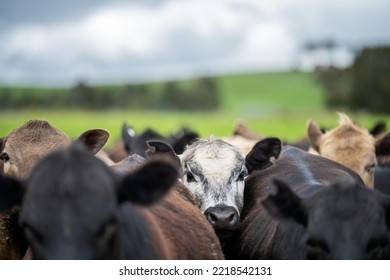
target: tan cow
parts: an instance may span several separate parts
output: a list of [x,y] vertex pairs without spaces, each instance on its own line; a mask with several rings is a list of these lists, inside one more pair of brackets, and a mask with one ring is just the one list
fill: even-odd
[[377,163],[375,152],[375,138],[371,135],[367,129],[362,128],[356,124],[346,115],[339,113],[339,126],[326,132],[322,132],[317,124],[312,119],[308,125],[308,135],[313,148],[322,156],[340,163],[348,167],[358,173],[368,187],[373,187],[374,183],[374,170]]
[[[59,130],[50,125],[47,121],[39,120],[30,120],[20,127],[15,129],[4,137],[0,139],[0,158],[4,165],[3,170],[4,174],[18,178],[23,178],[27,176],[32,168],[37,162],[40,159],[49,152],[63,146],[69,145],[72,141],[69,137]],[[101,129],[92,129],[86,131],[80,135],[78,139],[86,144],[94,155],[100,151],[107,141],[109,137],[109,133],[105,130]]]
[[[71,144],[71,139],[61,131],[50,125],[47,121],[39,120],[31,120],[20,127],[15,129],[1,139],[0,137],[0,157],[3,168],[3,173],[16,178],[26,178],[32,169],[38,161],[50,152],[67,145]],[[17,209],[13,209],[11,213],[3,214],[0,215],[0,259],[19,259],[23,256],[26,249],[23,238],[16,228],[18,213]],[[78,139],[86,145],[93,154],[95,154],[100,151],[109,138],[109,134],[106,130],[100,129],[92,129],[86,131],[80,135]]]
[[245,122],[241,120],[240,120],[236,122],[232,135],[222,138],[222,140],[238,148],[242,153],[247,154],[251,151],[254,146],[258,141],[263,139],[264,137],[251,130]]

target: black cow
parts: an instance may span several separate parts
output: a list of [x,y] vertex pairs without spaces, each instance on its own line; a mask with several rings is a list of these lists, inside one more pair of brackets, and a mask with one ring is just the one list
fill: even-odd
[[390,168],[377,167],[376,169],[375,167],[374,180],[374,188],[377,190],[390,195]]
[[292,221],[280,222],[271,216],[259,202],[270,194],[274,188],[273,180],[277,178],[282,179],[289,184],[299,197],[304,197],[319,189],[325,184],[330,184],[342,179],[352,179],[362,183],[361,179],[356,173],[342,165],[322,157],[309,154],[297,148],[286,146],[282,149],[280,140],[276,138],[267,138],[257,143],[246,158],[246,164],[249,174],[245,180],[244,207],[242,213],[240,234],[235,245],[236,258],[249,259],[302,259],[306,258],[304,234],[306,228]]
[[275,218],[290,219],[300,224],[306,229],[305,242],[306,258],[312,259],[390,259],[390,196],[386,196],[362,185],[353,180],[349,180],[326,186],[321,187],[311,195],[301,197],[295,194],[286,183],[276,180],[277,193],[266,198],[263,202],[264,206]]
[[33,258],[41,259],[219,259],[223,258],[219,242],[212,228],[194,203],[190,193],[177,181],[178,175],[177,169],[171,164],[161,159],[150,160],[133,172],[120,179],[102,162],[94,157],[81,146],[76,144],[69,148],[60,150],[50,154],[37,164],[27,181],[26,187],[19,181],[3,177],[0,186],[0,208],[5,209],[19,202],[23,198],[19,220],[32,251]]
[[183,128],[172,134],[166,137],[162,135],[150,128],[145,129],[142,133],[136,134],[134,130],[125,123],[124,123],[122,127],[122,139],[124,143],[124,146],[128,154],[137,154],[146,157],[146,152],[149,148],[147,144],[148,141],[157,140],[163,141],[171,145],[176,154],[182,154],[186,146],[189,145],[196,140],[199,136],[196,132],[192,131],[187,128]]

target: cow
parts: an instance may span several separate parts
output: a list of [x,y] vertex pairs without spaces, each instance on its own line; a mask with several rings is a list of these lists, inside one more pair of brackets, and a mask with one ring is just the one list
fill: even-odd
[[353,122],[352,122],[350,118],[344,114],[339,114],[339,126],[325,133],[322,132],[316,123],[312,120],[309,121],[308,128],[308,136],[314,149],[322,156],[340,163],[350,168],[360,175],[366,186],[373,187],[374,183],[374,172],[376,164],[377,164],[375,150],[375,138],[370,134],[368,130],[360,127]]
[[343,165],[320,156],[310,154],[297,148],[289,146],[282,146],[280,139],[271,137],[258,142],[246,157],[246,164],[248,175],[245,180],[244,205],[241,215],[241,224],[237,239],[234,243],[235,247],[232,251],[236,254],[233,258],[242,259],[302,259],[306,258],[304,242],[305,229],[300,225],[291,221],[281,222],[273,218],[259,202],[264,199],[275,190],[274,179],[279,179],[287,182],[298,196],[306,196],[319,189],[323,185],[335,183],[339,180],[348,179],[354,180],[363,184],[363,182],[358,174]]
[[151,160],[141,164],[135,171],[122,176],[116,176],[110,168],[91,154],[79,144],[75,143],[69,147],[60,149],[49,154],[36,165],[25,183],[13,180],[1,185],[0,205],[8,207],[21,201],[19,222],[31,247],[33,258],[40,259],[224,259],[218,239],[210,225],[194,203],[191,194],[178,180],[178,171],[170,162],[161,158]]
[[361,259],[365,260],[376,259],[390,259],[390,197],[368,188],[352,180],[344,180],[331,185],[321,186],[318,190],[307,196],[296,195],[291,189],[288,183],[277,180],[275,184],[277,188],[276,194],[270,195],[261,203],[274,218],[285,220],[291,220],[302,226],[305,230],[304,245],[307,259]]
[[[47,121],[41,120],[30,120],[21,126],[15,129],[0,139],[0,157],[3,167],[3,173],[16,178],[26,178],[35,164],[48,153],[59,148],[71,144],[71,139],[60,130],[50,125]],[[19,259],[23,256],[26,249],[25,243],[21,237],[23,236],[17,226],[13,226],[14,218],[18,214],[18,210],[14,209],[9,213],[4,213],[0,215],[0,251],[0,259]],[[107,141],[109,137],[108,131],[101,129],[92,129],[86,131],[80,135],[78,139],[86,145],[92,153],[97,154]]]
[[166,137],[162,135],[151,128],[147,128],[141,133],[137,135],[133,128],[128,126],[127,122],[124,122],[121,130],[122,140],[116,143],[108,152],[109,156],[113,161],[118,162],[124,159],[128,155],[138,154],[143,157],[146,157],[146,153],[148,149],[147,141],[151,141],[155,140],[167,142],[170,146],[171,145],[176,154],[182,154],[186,146],[190,144],[194,141],[199,138],[199,134],[185,127],[180,129],[174,133]]
[[377,167],[375,170],[375,176],[374,185],[374,189],[390,195],[390,168],[381,167]]
[[236,122],[232,135],[231,135],[227,137],[223,137],[222,140],[232,145],[237,147],[240,151],[246,155],[247,154],[248,154],[255,144],[260,140],[264,138],[264,137],[257,133],[251,130],[248,126],[243,120],[240,120]]
[[216,232],[222,244],[225,255],[228,259],[230,255],[229,248],[230,239],[236,234],[240,224],[240,214],[243,207],[244,179],[247,174],[244,155],[238,148],[227,143],[213,136],[206,139],[200,139],[188,146],[182,155],[177,156],[168,144],[160,141],[149,141],[148,143],[154,150],[147,152],[148,156],[152,154],[164,154],[171,155],[175,160],[177,166],[181,166],[181,178],[184,184],[191,192],[195,198],[196,204],[204,214]]
[[[47,121],[41,120],[30,120],[21,126],[13,130],[4,137],[0,139],[0,158],[4,165],[3,170],[4,174],[19,178],[27,177],[30,171],[37,161],[42,158],[45,154],[58,148],[70,144],[72,140],[60,130],[50,125]],[[98,153],[109,139],[109,132],[103,129],[92,129],[86,131],[80,135],[78,139],[86,144],[90,149],[93,154]]]
[[377,137],[376,141],[375,150],[377,161],[377,163],[379,167],[390,168],[390,133],[386,133],[388,134],[383,134]]

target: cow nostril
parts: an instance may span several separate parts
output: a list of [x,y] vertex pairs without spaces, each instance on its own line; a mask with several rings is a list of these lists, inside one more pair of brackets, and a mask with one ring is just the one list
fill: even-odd
[[235,212],[234,212],[230,214],[228,218],[229,223],[234,224],[236,221],[236,216]]
[[208,211],[206,214],[207,220],[212,224],[214,224],[218,221],[218,217],[213,213]]
[[212,213],[210,213],[209,217],[209,221],[213,223],[214,223],[218,221],[218,217]]

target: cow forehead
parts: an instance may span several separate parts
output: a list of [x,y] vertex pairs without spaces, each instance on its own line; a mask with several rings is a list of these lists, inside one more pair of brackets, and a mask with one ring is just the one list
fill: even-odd
[[222,145],[206,145],[200,146],[196,149],[192,149],[183,154],[182,161],[185,169],[187,169],[195,173],[200,173],[207,177],[217,177],[221,178],[230,176],[232,172],[240,172],[244,165],[244,156],[235,148],[226,143],[226,145],[222,143]]

